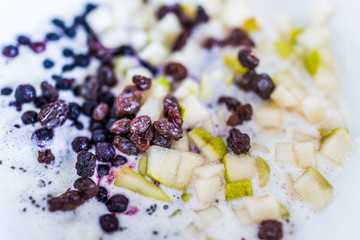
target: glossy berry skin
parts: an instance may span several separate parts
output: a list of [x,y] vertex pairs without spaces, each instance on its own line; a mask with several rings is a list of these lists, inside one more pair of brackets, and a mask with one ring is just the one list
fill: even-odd
[[103,231],[107,233],[111,233],[117,230],[118,230],[119,226],[119,222],[116,216],[112,214],[104,214],[106,215],[102,215],[99,219],[99,222],[101,227]]
[[127,209],[129,201],[128,198],[121,194],[114,194],[106,203],[106,205],[109,211],[112,212],[123,212]]
[[90,149],[91,147],[91,142],[89,138],[85,137],[76,137],[72,142],[71,144],[73,149],[75,152],[86,151]]
[[16,102],[21,103],[19,104],[26,103],[33,101],[36,97],[36,91],[34,87],[32,85],[28,84],[22,84],[18,86],[15,91],[15,96]]
[[28,111],[24,113],[23,114],[21,117],[22,122],[26,125],[31,124],[33,124],[37,122],[37,118],[38,114],[34,111]]
[[100,161],[109,162],[114,158],[115,154],[115,149],[111,143],[103,142],[98,142],[96,146],[96,155],[99,159]]
[[19,52],[18,48],[12,45],[7,45],[9,46],[4,47],[2,53],[5,56],[9,58],[15,58],[19,53]]

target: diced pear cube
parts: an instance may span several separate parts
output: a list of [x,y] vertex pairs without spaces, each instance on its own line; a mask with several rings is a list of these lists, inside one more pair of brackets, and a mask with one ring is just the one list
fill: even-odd
[[109,48],[116,48],[122,45],[128,44],[130,43],[130,39],[128,34],[125,30],[119,29],[110,29],[106,31],[99,35],[99,38],[104,47]]
[[298,104],[298,100],[284,87],[280,85],[281,86],[276,87],[276,88],[272,94],[271,93],[271,98],[274,102],[280,106],[285,107],[294,107]]
[[153,183],[149,181],[143,176],[127,167],[128,166],[123,165],[120,169],[116,170],[114,173],[115,180],[114,185],[120,187],[128,189],[131,191],[141,194],[148,197],[163,201],[172,202],[171,198],[160,188]]
[[244,180],[240,181],[228,183],[225,184],[225,195],[226,201],[228,201],[240,198],[247,196],[252,196],[252,187],[251,180]]
[[281,14],[276,17],[273,24],[276,31],[278,32],[282,39],[286,40],[290,40],[289,38],[289,34],[292,29],[294,29],[294,21],[290,14]]
[[232,28],[242,26],[243,22],[247,19],[251,17],[250,15],[250,11],[248,2],[240,0],[236,1],[229,1],[224,7],[220,16],[221,19],[225,25]]
[[229,155],[231,154],[226,154],[223,158],[223,162],[225,169],[225,178],[227,182],[234,182],[242,180],[250,179],[255,175],[256,171],[255,160],[253,156],[246,155],[244,154],[239,156]]
[[183,99],[180,103],[180,104],[183,109],[183,118],[184,122],[190,126],[194,126],[200,123],[210,116],[209,112],[208,111],[203,105],[195,96],[191,95],[190,95]]
[[175,14],[170,12],[171,13],[166,14],[161,20],[159,20],[155,27],[160,33],[167,36],[172,35],[178,35],[182,30],[181,26],[178,19]]
[[217,176],[212,176],[214,177],[206,178],[196,178],[193,183],[194,183],[194,188],[196,195],[197,198],[200,203],[204,205],[207,205],[215,201],[216,197],[221,189],[222,185],[222,181],[221,177]]
[[189,136],[196,146],[200,149],[206,145],[212,138],[213,140],[213,138],[212,134],[201,128],[195,128],[189,132]]
[[254,112],[255,117],[255,121],[259,126],[264,127],[271,127],[278,128],[281,126],[282,120],[282,114],[280,109],[276,107],[270,106],[261,106],[263,107],[258,107]]
[[295,161],[294,147],[292,143],[278,143],[275,148],[275,160],[280,163],[294,163]]
[[246,207],[241,207],[239,208],[233,208],[233,210],[235,214],[238,218],[240,222],[241,226],[247,226],[251,224],[252,224],[252,220],[250,218],[249,212],[248,212]]
[[326,109],[323,102],[320,98],[312,96],[310,96],[302,100],[301,105],[301,109],[304,116],[309,122],[315,124],[320,122],[325,119],[326,115]]
[[175,179],[174,187],[178,189],[186,189],[190,183],[191,179],[193,175],[193,171],[194,169],[199,167],[204,163],[205,159],[199,154],[194,153],[190,152],[183,152],[181,156],[181,161],[179,165]]
[[201,167],[196,168],[194,171],[194,173],[195,177],[204,179],[211,178],[215,176],[219,176],[220,177],[224,176],[224,165],[222,164],[209,164]]
[[351,153],[355,146],[355,142],[349,134],[347,129],[343,128],[338,128],[336,129],[335,129],[328,135],[321,140],[320,152],[335,163],[339,165],[341,165],[349,154]]
[[293,183],[293,188],[296,192],[304,201],[308,202],[314,206],[318,210],[323,210],[328,204],[331,200],[333,195],[333,189],[332,185],[328,182],[320,172],[313,168],[307,168],[303,174]]
[[336,6],[332,0],[317,0],[315,4],[311,10],[309,16],[310,22],[315,25],[324,25],[333,14],[335,12],[336,8]]
[[162,43],[157,42],[153,42],[148,45],[139,53],[139,57],[144,60],[148,61],[153,64],[155,65],[159,65],[160,64],[165,60],[169,53]]
[[312,27],[305,29],[305,31],[298,36],[298,42],[302,45],[309,50],[313,50],[318,49],[323,46],[327,44],[330,39],[330,32],[329,28],[316,26],[317,27]]
[[177,141],[173,140],[171,141],[171,145],[172,149],[178,150],[182,151],[187,152],[190,150],[190,141],[187,133],[185,132],[187,131],[183,131],[183,138],[182,138]]
[[315,136],[303,133],[298,131],[294,131],[293,136],[293,140],[295,140],[297,142],[311,142],[309,141],[316,143],[317,143],[319,139],[318,136]]
[[281,220],[280,207],[280,206],[278,202],[274,197],[270,196],[266,196],[264,197],[260,197],[256,198],[254,197],[246,199],[245,204],[246,207],[253,222],[261,222],[265,220]]
[[312,167],[316,167],[316,155],[315,150],[316,152],[316,146],[314,142],[312,141],[308,142],[298,143],[294,145],[294,149],[295,155],[297,162],[298,165],[303,168]]
[[315,84],[317,88],[328,91],[335,91],[338,89],[339,85],[336,77],[334,72],[324,67],[320,67],[314,77]]
[[190,235],[195,238],[197,238],[200,233],[200,229],[196,226],[194,222],[190,223],[186,228],[186,232]]
[[331,115],[327,117],[325,121],[320,125],[319,130],[321,137],[326,136],[331,133],[334,129],[339,128],[345,128],[347,127],[345,121],[341,112],[339,111],[333,111]]
[[113,22],[109,9],[105,6],[100,6],[92,11],[86,16],[86,20],[87,22],[91,27],[94,31],[95,33],[99,34],[110,28]]
[[267,183],[269,179],[270,175],[270,168],[266,161],[262,158],[261,157],[257,157],[255,160],[255,164],[257,169],[258,174],[259,186],[260,188],[264,187]]
[[152,122],[159,120],[161,116],[163,109],[163,102],[160,100],[150,97],[149,97],[141,107],[138,113],[137,112],[137,116],[146,115],[150,117]]
[[152,178],[161,183],[169,187],[173,187],[175,183],[175,179],[176,175],[181,159],[181,151],[177,151],[170,149],[164,148],[157,146],[151,146],[147,151],[148,162],[147,167],[147,175]]
[[199,93],[199,83],[194,80],[190,78],[187,78],[183,80],[181,84],[176,90],[174,93],[174,96],[179,100],[185,99],[186,97],[190,95],[197,96]]
[[200,210],[197,213],[200,218],[205,226],[209,226],[209,225],[222,217],[223,215],[222,211],[217,207],[215,206],[210,206],[210,207]]

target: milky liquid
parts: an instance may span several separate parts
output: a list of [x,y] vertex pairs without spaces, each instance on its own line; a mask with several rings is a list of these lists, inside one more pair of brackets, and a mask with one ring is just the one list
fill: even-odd
[[[91,136],[87,130],[88,118],[81,115],[80,120],[85,126],[85,130],[79,131],[68,121],[61,127],[55,129],[54,141],[50,147],[57,160],[47,166],[37,162],[37,147],[31,143],[30,139],[34,130],[40,128],[39,122],[32,126],[24,126],[20,121],[21,113],[7,106],[13,100],[13,96],[0,96],[0,134],[1,138],[0,147],[0,188],[2,192],[0,200],[0,218],[4,228],[10,231],[16,239],[91,239],[177,239],[204,239],[209,236],[215,239],[255,239],[257,231],[256,225],[241,227],[232,207],[243,206],[244,199],[225,202],[223,189],[218,195],[218,203],[213,203],[221,209],[223,216],[208,226],[204,226],[195,211],[205,208],[197,202],[192,185],[191,184],[187,192],[193,196],[188,203],[181,202],[181,191],[161,186],[174,202],[168,203],[157,201],[108,184],[112,176],[101,179],[101,185],[106,186],[110,194],[122,193],[130,199],[129,209],[139,209],[135,215],[117,214],[123,230],[110,234],[105,234],[101,231],[98,221],[100,215],[108,213],[106,206],[93,198],[73,211],[49,213],[47,209],[47,194],[58,196],[70,188],[78,177],[75,170],[76,154],[72,151],[70,143],[77,136]],[[260,128],[250,121],[240,126],[241,131],[249,134],[252,142],[266,146],[270,150],[267,154],[259,151],[252,151],[253,155],[263,157],[269,164],[271,173],[268,184],[262,189],[258,188],[257,174],[252,179],[254,196],[272,195],[289,209],[291,215],[289,223],[283,221],[285,239],[291,239],[292,233],[300,230],[304,221],[311,217],[314,213],[310,205],[301,201],[291,192],[288,173],[296,179],[303,171],[294,165],[280,165],[274,162],[274,149],[277,142],[292,142],[294,130],[313,135],[316,129],[297,114],[284,112],[284,123],[282,127],[284,134],[272,135],[260,132]],[[0,87],[9,86],[15,87],[21,83],[30,83],[36,87],[38,94],[41,80],[49,79],[50,74],[41,71],[41,59],[23,50],[20,56],[2,69]],[[212,113],[214,124],[226,121],[228,113],[223,106],[218,107],[216,101],[221,95],[233,96],[244,103],[249,102],[255,108],[265,103],[251,93],[245,93],[233,87],[228,87],[222,84],[215,84],[214,99],[204,103],[213,106],[208,110]],[[196,57],[197,64],[186,64],[193,78],[199,80],[202,72],[220,68],[222,59],[219,50],[215,49],[209,53],[204,53]],[[318,169],[336,189],[337,179],[344,169],[334,165],[328,160],[318,156]],[[271,56],[260,56],[261,60],[260,70],[271,75],[283,67],[283,63]],[[94,72],[97,64],[93,63],[87,70],[77,70],[68,75],[75,75],[78,83],[86,74]],[[193,221],[201,231],[197,237],[192,236],[185,229]],[[81,99],[74,98],[71,92],[61,91],[60,98],[81,103]],[[70,44],[63,40],[59,44],[55,44],[46,51],[55,53],[60,46]],[[84,39],[82,34],[74,43],[78,49],[84,49]],[[128,165],[136,168],[137,158],[128,158]],[[150,216],[146,211],[150,206],[156,204],[156,211]],[[220,127],[216,130],[219,135],[227,133],[226,127]],[[181,209],[182,213],[170,218],[169,217],[176,209]],[[31,104],[24,104],[23,111],[34,109]],[[217,117],[217,111],[224,111],[225,117]],[[16,129],[13,124],[19,124],[22,128]],[[58,62],[65,61],[59,57]],[[99,180],[94,176],[94,182]],[[311,78],[303,80],[309,82]],[[168,209],[163,209],[166,204]]]

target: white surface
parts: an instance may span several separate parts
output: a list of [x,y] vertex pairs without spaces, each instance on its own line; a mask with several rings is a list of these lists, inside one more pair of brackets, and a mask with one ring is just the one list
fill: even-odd
[[[355,139],[359,142],[360,128],[357,123],[360,118],[358,103],[360,99],[359,88],[359,72],[360,40],[359,29],[360,15],[358,11],[360,7],[360,2],[356,0],[337,0],[338,10],[330,24],[333,34],[332,46],[334,46],[339,75],[342,81],[346,103],[348,107],[345,111],[347,111],[350,131]],[[360,192],[359,188],[360,178],[360,152],[358,151],[354,154],[352,162],[337,187],[334,199],[325,211],[310,219],[302,229],[295,234],[294,239],[360,239],[360,233],[359,229],[360,223]],[[65,0],[59,1],[51,0],[0,0],[0,43],[14,42],[16,34],[20,33],[29,34],[35,29],[42,34],[53,28],[49,21],[50,17],[59,16],[69,16],[68,21],[73,13],[81,12],[82,6],[86,1],[80,0]],[[290,12],[302,24],[313,1],[309,0],[298,1],[276,0],[257,0],[253,3],[258,6],[257,10],[262,12],[266,15],[273,16],[283,12]],[[0,214],[0,227],[1,239],[13,239],[7,235],[6,217]]]

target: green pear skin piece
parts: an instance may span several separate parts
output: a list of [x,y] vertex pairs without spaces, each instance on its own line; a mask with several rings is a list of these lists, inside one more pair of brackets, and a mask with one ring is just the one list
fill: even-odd
[[265,187],[268,181],[270,174],[270,168],[264,159],[260,157],[258,157],[255,159],[255,163],[258,173],[259,186],[260,188]]
[[201,128],[195,128],[188,133],[188,134],[191,139],[198,148],[200,149],[205,146],[208,142],[212,140],[213,138],[212,134]]
[[172,200],[161,188],[157,186],[153,183],[149,181],[143,176],[124,165],[122,167],[114,172],[115,180],[114,185],[120,187],[125,188],[136,193],[161,201],[172,202]]
[[238,182],[226,183],[225,186],[225,193],[226,201],[228,201],[236,199],[247,196],[252,196],[252,189],[251,180],[243,180]]
[[290,213],[286,207],[282,204],[279,202],[279,206],[280,212],[282,218],[288,218],[290,217]]
[[169,81],[168,81],[166,77],[163,76],[158,78],[153,82],[161,85],[166,89],[167,92],[171,92],[171,85]]
[[333,195],[333,187],[325,178],[320,172],[313,168],[307,168],[303,174],[294,182],[293,187],[295,191],[300,197],[300,198],[309,203],[313,205],[316,209],[320,211],[324,209],[331,200]]
[[183,193],[181,197],[184,203],[185,202],[186,202],[190,200],[191,196],[190,194],[184,193]]
[[354,141],[349,134],[347,129],[345,128],[335,128],[330,134],[325,137],[324,136],[321,140],[320,153],[327,157],[331,160],[338,165],[341,165],[346,158],[351,152],[353,149],[355,145]]
[[169,217],[170,218],[171,218],[182,213],[182,210],[180,209],[178,209],[174,211]]
[[138,171],[141,175],[145,176],[146,175],[147,167],[147,156],[142,156],[139,161],[138,167]]

